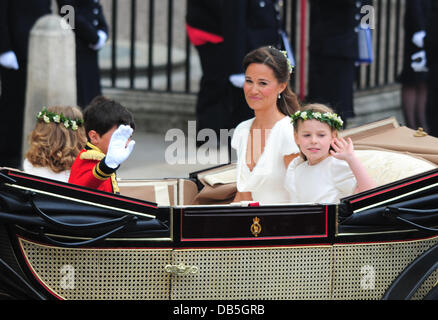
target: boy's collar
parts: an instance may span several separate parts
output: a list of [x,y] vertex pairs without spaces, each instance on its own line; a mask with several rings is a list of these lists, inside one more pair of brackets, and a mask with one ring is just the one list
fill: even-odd
[[101,153],[103,153],[98,147],[89,142],[88,141],[85,148],[89,150],[93,150],[97,151]]

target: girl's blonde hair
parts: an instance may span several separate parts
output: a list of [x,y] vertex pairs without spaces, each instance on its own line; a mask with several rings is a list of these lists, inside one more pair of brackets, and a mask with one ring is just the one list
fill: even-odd
[[[36,124],[34,129],[28,137],[30,147],[25,156],[31,164],[36,167],[47,167],[56,173],[71,169],[73,163],[77,156],[85,145],[87,140],[83,126],[79,126],[77,130],[73,130],[65,127],[62,123],[51,122],[47,123],[40,119]],[[61,114],[71,119],[83,119],[82,112],[78,107],[64,106],[53,106],[46,109],[49,111],[57,114]]]

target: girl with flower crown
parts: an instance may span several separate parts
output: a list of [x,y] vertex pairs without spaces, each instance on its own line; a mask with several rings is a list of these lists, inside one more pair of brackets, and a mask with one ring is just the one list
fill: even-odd
[[31,133],[28,138],[30,146],[26,154],[23,166],[24,171],[31,174],[60,181],[67,182],[70,174],[70,170],[75,159],[86,143],[86,137],[83,125],[83,118],[81,110],[77,107],[63,106],[53,106],[48,108],[44,108],[37,114],[37,122],[34,129]]
[[301,152],[301,157],[294,159],[288,167],[285,179],[285,186],[289,193],[291,203],[337,203],[343,197],[374,188],[375,184],[355,154],[353,144],[350,138],[346,140],[338,137],[337,132],[342,128],[343,120],[329,108],[320,104],[311,104],[306,106],[301,110],[296,112],[291,116],[294,127],[294,138]]
[[236,178],[237,192],[233,202],[246,201],[255,201],[263,203],[276,203],[287,202],[288,194],[284,186],[283,181],[287,166],[292,159],[298,156],[299,151],[293,139],[293,127],[288,116],[298,110],[299,104],[296,96],[289,87],[290,76],[292,68],[284,52],[271,47],[262,47],[251,52],[244,58],[243,65],[245,73],[244,94],[248,105],[254,111],[255,117],[240,123],[235,129],[231,144],[237,154]]

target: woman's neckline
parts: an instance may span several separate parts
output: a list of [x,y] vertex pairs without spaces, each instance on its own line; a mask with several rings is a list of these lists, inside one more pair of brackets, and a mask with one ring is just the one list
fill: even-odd
[[[250,129],[262,129],[266,130],[273,129],[277,123],[287,117],[287,116],[281,113],[279,113],[272,117],[273,118],[270,124],[268,121],[262,122],[261,124],[256,122],[258,120],[256,119],[264,118],[264,116],[260,115],[257,118],[257,115],[253,118],[250,124]],[[254,124],[255,122],[257,126],[255,127],[254,128]],[[268,124],[268,125],[265,124],[269,123]]]
[[[284,117],[276,121],[272,127],[271,128],[267,128],[264,130],[271,130],[268,137],[266,138],[265,143],[263,150],[260,155],[260,156],[257,161],[254,165],[252,169],[249,168],[247,161],[248,146],[248,142],[251,132],[254,128],[253,127],[253,123],[255,119],[256,118],[253,118],[250,124],[249,130],[246,141],[244,159],[244,164],[250,173],[254,172],[254,171],[264,156],[265,155],[266,147],[267,147],[270,140],[272,131],[277,125],[279,123],[287,117],[288,116],[284,116]],[[261,128],[257,128],[255,129],[259,129]]]

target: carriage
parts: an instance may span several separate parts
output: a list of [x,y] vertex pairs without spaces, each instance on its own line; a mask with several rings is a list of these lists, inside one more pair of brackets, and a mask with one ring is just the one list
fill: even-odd
[[353,139],[362,162],[379,185],[374,189],[342,199],[339,203],[266,204],[254,202],[229,203],[235,191],[233,163],[193,173],[185,178],[119,180],[120,196],[35,176],[14,169],[2,168],[0,174],[0,299],[101,299],[169,300],[312,299],[335,300],[370,299],[412,299],[437,298],[438,222],[438,139],[398,125],[393,118],[342,132]]

